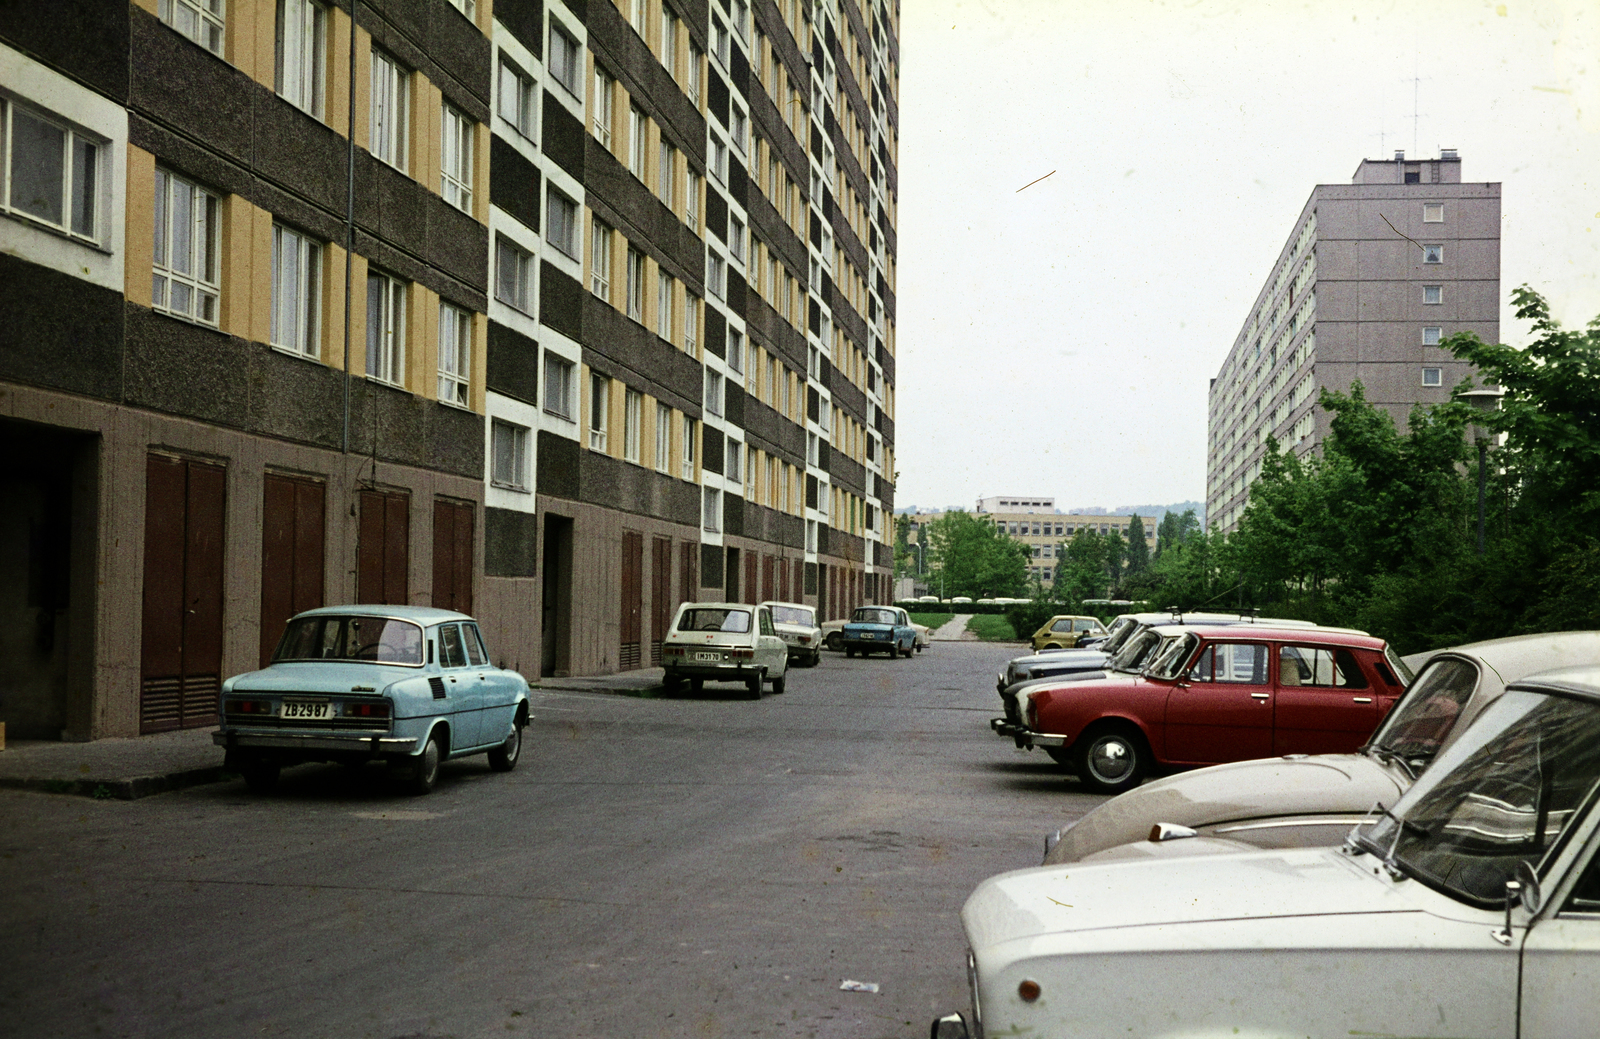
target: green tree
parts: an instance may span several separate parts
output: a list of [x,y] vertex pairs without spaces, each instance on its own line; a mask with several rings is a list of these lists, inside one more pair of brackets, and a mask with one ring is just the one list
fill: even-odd
[[1159,560],[1163,553],[1178,542],[1200,532],[1200,523],[1193,509],[1189,509],[1180,515],[1169,511],[1164,513],[1156,532],[1156,544],[1152,559]]
[[1076,532],[1068,543],[1058,550],[1058,559],[1054,574],[1053,589],[1057,599],[1074,608],[1079,607],[1084,599],[1107,598],[1108,587],[1105,539],[1095,531],[1084,528]]
[[1126,552],[1128,580],[1134,580],[1146,572],[1150,563],[1150,553],[1144,530],[1142,518],[1135,513],[1130,520],[1128,531]]
[[934,573],[929,580],[942,582],[942,596],[967,596],[974,597],[1019,596],[1028,586],[1028,561],[1031,553],[1026,545],[999,531],[994,523],[960,511],[951,511],[930,524],[929,538]]
[[905,577],[914,570],[914,562],[911,558],[912,554],[909,544],[909,529],[911,520],[908,514],[900,514],[895,519],[895,577]]
[[1122,584],[1127,554],[1127,543],[1118,531],[1113,530],[1102,538],[1105,547],[1104,556],[1106,573],[1114,597],[1121,597]]

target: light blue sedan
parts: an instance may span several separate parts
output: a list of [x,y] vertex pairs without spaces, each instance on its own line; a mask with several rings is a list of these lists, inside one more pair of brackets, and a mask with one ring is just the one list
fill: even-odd
[[485,752],[491,769],[507,772],[516,766],[529,713],[527,682],[520,674],[493,666],[476,621],[463,614],[441,609],[397,606],[342,606],[315,609],[292,617],[269,667],[227,679],[221,691],[222,723],[213,741],[226,749],[224,768],[242,775],[252,790],[265,791],[274,786],[281,768],[308,761],[387,762],[414,794],[432,790],[442,761]]

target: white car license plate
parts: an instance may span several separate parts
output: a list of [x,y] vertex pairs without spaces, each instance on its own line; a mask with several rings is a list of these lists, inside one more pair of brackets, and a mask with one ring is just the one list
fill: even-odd
[[307,702],[285,701],[280,708],[280,717],[287,719],[316,720],[328,720],[333,718],[333,705],[328,702],[315,703]]
[[696,654],[696,660],[700,662],[720,662],[723,658],[723,654],[719,652],[700,652]]

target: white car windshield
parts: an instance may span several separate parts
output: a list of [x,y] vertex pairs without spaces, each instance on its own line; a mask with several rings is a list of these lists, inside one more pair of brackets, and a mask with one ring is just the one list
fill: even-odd
[[693,608],[685,611],[678,624],[678,631],[702,631],[736,633],[748,633],[751,629],[750,613],[746,610],[707,608]]
[[1504,904],[1506,881],[1514,878],[1520,861],[1536,866],[1556,844],[1600,777],[1600,706],[1588,700],[1515,689],[1492,703],[1430,771],[1424,774],[1390,812],[1356,831],[1358,843],[1422,882],[1471,903],[1487,907]]
[[423,630],[412,622],[380,617],[319,615],[294,619],[289,623],[273,661],[334,660],[420,665],[422,661]]
[[814,613],[810,610],[796,607],[780,606],[772,606],[771,610],[775,623],[786,624],[808,627],[814,627]]
[[1451,732],[1478,683],[1478,669],[1467,661],[1455,658],[1432,660],[1386,720],[1372,743],[1378,749],[1395,754],[1412,766],[1425,764],[1432,759]]

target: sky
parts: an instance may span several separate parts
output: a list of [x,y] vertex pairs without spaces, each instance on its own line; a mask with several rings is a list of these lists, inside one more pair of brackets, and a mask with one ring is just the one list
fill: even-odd
[[1600,315],[1600,7],[1594,0],[1291,3],[1122,0],[902,0],[897,302],[896,507],[972,507],[980,495],[1053,495],[1059,507],[1158,504],[1205,499],[1206,394],[1315,184],[1348,183],[1362,158],[1437,157],[1442,147],[1458,149],[1464,182],[1502,182],[1501,340],[1525,345],[1529,327],[1513,318],[1509,293],[1525,282],[1545,295],[1560,322],[1577,327]]

